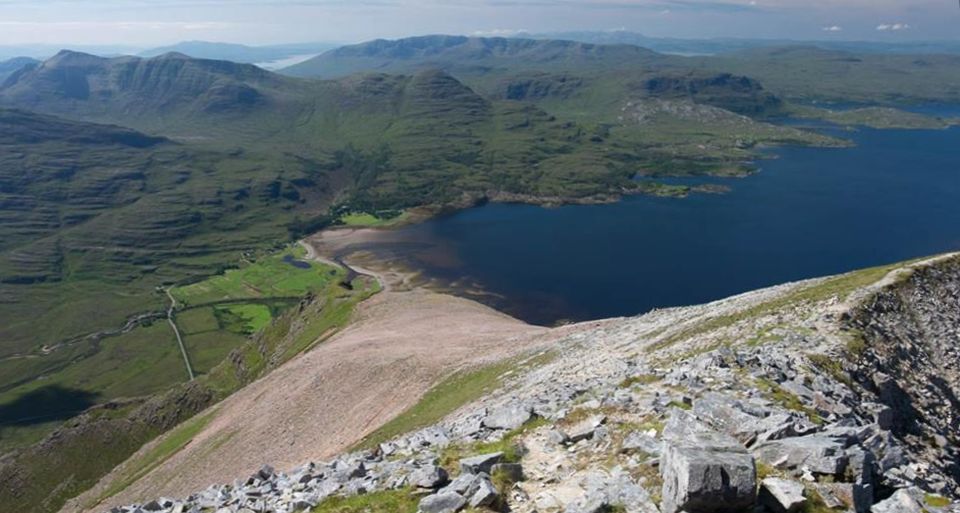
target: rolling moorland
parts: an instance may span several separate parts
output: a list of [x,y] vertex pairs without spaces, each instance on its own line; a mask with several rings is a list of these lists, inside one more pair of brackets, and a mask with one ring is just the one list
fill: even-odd
[[[264,286],[280,273],[296,271],[297,251],[285,245],[341,219],[375,221],[418,206],[435,211],[500,200],[546,203],[611,201],[627,193],[686,195],[689,189],[633,180],[636,176],[745,175],[766,146],[779,144],[846,145],[844,141],[772,123],[780,116],[798,112],[816,118],[837,114],[807,105],[814,100],[900,106],[909,102],[956,102],[959,68],[955,57],[856,55],[808,49],[766,50],[715,58],[681,59],[626,45],[604,46],[568,42],[444,37],[440,36],[344,47],[277,74],[250,65],[167,54],[151,58],[107,58],[65,51],[42,63],[11,64],[0,91],[0,319],[0,377],[2,473],[17,471],[19,485],[40,474],[12,503],[24,510],[50,511],[89,486],[145,442],[282,362],[344,322],[349,309],[374,288],[328,275],[338,270],[311,267],[312,279],[292,276],[280,290]],[[921,119],[890,108],[863,112],[841,123],[947,125],[948,120]],[[95,464],[63,460],[80,446],[106,442],[115,422],[123,425],[120,443]],[[183,385],[187,375],[166,319],[171,297],[177,300],[174,316],[201,381]],[[792,84],[775,67],[821,71],[826,80]],[[320,309],[323,329],[286,326],[305,308]],[[90,405],[94,410],[69,422],[53,441],[40,439]],[[45,398],[51,409],[36,411],[36,398]]]

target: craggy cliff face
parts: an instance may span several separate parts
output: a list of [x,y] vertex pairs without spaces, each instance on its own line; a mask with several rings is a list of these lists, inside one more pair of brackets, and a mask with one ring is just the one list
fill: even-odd
[[960,260],[952,259],[937,265],[917,269],[908,278],[885,288],[852,311],[847,323],[861,333],[863,342],[853,377],[883,404],[890,408],[889,427],[894,434],[903,439],[916,454],[951,478],[954,486],[960,483],[960,465],[957,448],[960,437],[960,311]]

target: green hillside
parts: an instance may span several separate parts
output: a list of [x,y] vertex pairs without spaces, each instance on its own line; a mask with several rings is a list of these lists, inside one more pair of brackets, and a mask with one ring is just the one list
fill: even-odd
[[[343,210],[376,212],[422,205],[466,204],[500,196],[550,201],[603,199],[630,192],[659,192],[655,186],[634,181],[635,175],[742,174],[758,143],[841,144],[823,136],[767,124],[733,112],[762,117],[781,108],[781,101],[748,78],[724,74],[662,72],[637,81],[632,73],[617,81],[553,74],[497,79],[491,94],[478,92],[447,72],[431,69],[408,75],[361,74],[327,82],[289,78],[247,65],[196,59],[174,54],[148,59],[129,57],[109,59],[65,51],[39,66],[20,70],[0,88],[0,104],[41,111],[48,115],[8,109],[0,111],[0,214],[5,217],[0,229],[0,316],[11,321],[0,326],[0,358],[6,358],[3,388],[65,365],[76,356],[60,351],[25,361],[20,357],[125,324],[134,315],[161,310],[166,299],[154,291],[160,285],[193,281],[237,264],[243,254],[279,245],[295,235],[322,227],[334,202]],[[545,63],[619,62],[623,55],[653,56],[641,49],[546,42],[466,40],[478,59],[536,58]],[[112,122],[141,131],[91,123]]]

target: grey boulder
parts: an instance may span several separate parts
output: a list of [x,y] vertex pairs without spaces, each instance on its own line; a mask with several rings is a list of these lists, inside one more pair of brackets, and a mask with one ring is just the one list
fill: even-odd
[[460,468],[463,473],[474,474],[485,473],[489,474],[492,470],[493,465],[501,462],[503,455],[502,451],[465,458],[460,460]]
[[467,504],[467,500],[460,495],[451,491],[443,491],[437,494],[428,496],[421,500],[419,506],[420,513],[454,513],[460,510]]
[[476,490],[471,496],[469,500],[469,505],[474,508],[489,506],[495,503],[499,497],[499,492],[489,479],[485,476],[481,476],[477,482]]
[[885,500],[873,505],[869,512],[873,513],[921,513],[925,510],[923,507],[908,490],[902,489],[895,492],[892,496]]
[[663,488],[663,502],[662,509],[664,513],[674,513],[681,510],[690,513],[712,513],[744,511],[755,503],[756,468],[753,458],[745,452],[715,451],[690,447],[669,446],[665,452],[662,464]]
[[686,411],[675,409],[666,423],[663,434],[665,446],[661,464],[661,474],[663,479],[662,508],[663,513],[675,513],[682,510],[687,513],[707,513],[740,512],[752,506],[756,499],[756,468],[754,459],[735,439],[711,430]]
[[800,483],[795,481],[777,478],[767,478],[762,481],[758,497],[758,502],[774,513],[794,513],[800,510],[804,505],[806,501],[804,494],[804,486]]
[[428,465],[412,471],[409,477],[409,483],[413,486],[420,488],[431,489],[439,488],[448,482],[448,474],[444,469],[435,465]]
[[483,420],[483,426],[493,429],[510,430],[516,429],[524,425],[532,416],[532,409],[526,405],[512,403],[491,411]]
[[799,472],[805,469],[817,474],[826,475],[835,475],[841,472],[845,467],[847,460],[844,441],[835,437],[820,435],[810,435],[767,442],[752,448],[757,459],[777,468]]

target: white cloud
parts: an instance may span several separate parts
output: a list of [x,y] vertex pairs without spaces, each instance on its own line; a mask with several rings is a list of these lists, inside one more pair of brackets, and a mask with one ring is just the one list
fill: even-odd
[[876,30],[881,31],[895,31],[908,30],[912,28],[909,24],[905,23],[894,23],[890,24],[881,24],[876,27]]
[[823,31],[828,32],[839,32],[844,31],[842,27],[838,25],[833,25],[831,26],[826,26],[822,28]]

